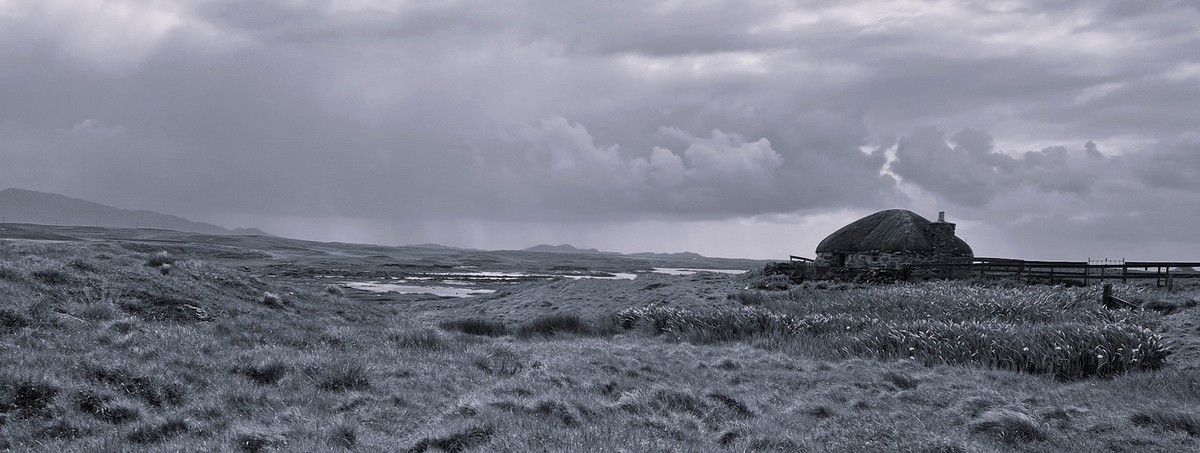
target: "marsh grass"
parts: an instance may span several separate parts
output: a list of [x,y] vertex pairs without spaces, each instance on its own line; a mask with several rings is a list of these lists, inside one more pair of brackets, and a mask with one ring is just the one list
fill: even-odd
[[586,322],[577,314],[555,314],[534,319],[519,326],[514,334],[518,338],[528,338],[536,336],[551,336],[559,334],[573,334],[580,335],[589,333],[590,329]]
[[403,348],[423,349],[429,351],[435,351],[447,348],[451,343],[445,339],[435,330],[426,328],[426,329],[403,330],[389,333],[388,339],[397,346]]
[[974,286],[960,283],[939,282],[916,285],[902,285],[889,289],[869,287],[840,291],[816,291],[803,287],[778,295],[765,293],[755,297],[736,292],[735,300],[754,300],[752,305],[720,307],[703,310],[656,306],[627,308],[614,314],[615,323],[626,330],[645,325],[651,332],[698,344],[746,340],[810,352],[823,350],[832,357],[870,357],[882,359],[913,359],[928,364],[965,364],[1037,374],[1047,374],[1065,380],[1112,376],[1134,371],[1160,369],[1172,352],[1160,336],[1144,326],[1154,324],[1145,315],[1131,314],[1120,320],[1096,304],[1091,290],[1037,287],[1007,288]]
[[507,327],[503,322],[491,321],[479,318],[466,318],[468,319],[449,320],[441,322],[438,326],[445,330],[462,332],[467,334],[494,337],[503,336],[509,333]]
[[[864,314],[874,310],[838,305],[858,302],[869,287],[764,292],[759,304],[745,307],[730,299],[730,311],[680,312],[676,317],[630,317],[628,330],[615,319],[530,318],[528,335],[480,335],[399,316],[381,304],[331,296],[321,281],[306,286],[265,282],[238,268],[191,258],[218,252],[171,247],[170,252],[190,259],[174,264],[168,277],[144,263],[147,254],[165,248],[159,243],[122,246],[98,243],[62,245],[0,242],[0,266],[14,271],[0,283],[0,450],[44,452],[137,451],[267,452],[272,451],[1039,451],[1094,452],[1133,438],[1142,450],[1185,451],[1194,447],[1194,409],[1200,402],[1200,377],[1195,370],[1167,367],[1152,373],[1129,373],[1084,383],[1060,383],[1050,377],[907,359],[865,359],[838,349],[889,324]],[[1035,415],[1033,441],[992,433],[1022,430],[983,428],[1001,409]],[[1047,325],[1094,324],[1087,315],[1042,313],[1034,306],[1000,312],[977,309],[1003,321],[1021,313]],[[879,306],[906,325],[916,326],[933,308],[906,301],[904,311]],[[1102,320],[1108,324],[1140,325],[1161,315],[1152,312]],[[68,282],[51,286],[31,274],[37,269],[58,269]],[[266,292],[287,296],[286,310],[262,304]],[[205,310],[205,321],[189,306]]]

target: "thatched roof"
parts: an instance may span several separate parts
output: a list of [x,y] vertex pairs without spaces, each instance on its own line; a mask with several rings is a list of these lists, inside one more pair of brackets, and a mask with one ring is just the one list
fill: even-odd
[[[816,252],[861,252],[874,251],[895,252],[899,251],[922,252],[933,252],[933,246],[929,236],[932,222],[911,211],[898,209],[877,212],[843,227],[826,238],[818,245]],[[954,240],[955,250],[950,254],[958,256],[973,256],[972,248],[956,236]]]

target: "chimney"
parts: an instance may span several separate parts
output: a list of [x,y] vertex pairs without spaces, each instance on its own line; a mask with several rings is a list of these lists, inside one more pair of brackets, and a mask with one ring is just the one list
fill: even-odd
[[945,222],[945,211],[940,211],[938,217],[938,221],[930,224],[929,229],[929,239],[933,248],[934,255],[940,257],[947,257],[952,256],[954,252],[955,224],[951,223]]

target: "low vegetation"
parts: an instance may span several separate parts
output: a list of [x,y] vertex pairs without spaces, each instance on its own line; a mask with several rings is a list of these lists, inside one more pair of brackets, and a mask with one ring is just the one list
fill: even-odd
[[1054,376],[1064,380],[1112,376],[1134,371],[1157,370],[1164,365],[1171,351],[1160,336],[1147,327],[1154,321],[1138,313],[1122,312],[1119,318],[1097,304],[1095,290],[1038,286],[973,286],[943,281],[922,284],[844,288],[840,291],[815,290],[804,286],[776,295],[760,292],[741,291],[730,298],[750,305],[701,310],[654,306],[623,309],[616,314],[617,322],[627,330],[645,324],[652,332],[700,343],[716,341],[755,340],[816,352],[831,358],[862,357],[917,360],[925,364],[963,364]]
[[1200,444],[1200,371],[1174,363],[1161,333],[1174,317],[1196,315],[1188,297],[1120,287],[1143,304],[1163,299],[1173,310],[1109,311],[1097,307],[1095,290],[1051,287],[1003,287],[942,283],[887,287],[796,285],[715,295],[720,309],[672,307],[668,302],[623,310],[609,317],[588,318],[563,310],[507,324],[479,316],[425,323],[402,305],[356,300],[351,292],[322,283],[286,283],[182,247],[168,248],[173,262],[150,265],[162,245],[97,241],[60,244],[0,240],[0,388],[0,450],[59,452],[124,451],[360,451],[463,452],[486,451],[1196,451]]

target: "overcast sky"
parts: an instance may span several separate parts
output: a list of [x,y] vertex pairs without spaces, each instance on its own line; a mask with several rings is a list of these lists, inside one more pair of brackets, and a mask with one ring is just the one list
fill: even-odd
[[480,1],[0,0],[0,186],[47,191],[129,209],[145,209],[233,227],[258,227],[278,235],[308,239],[505,249],[564,243],[613,251],[696,252],[712,256],[786,259],[789,254],[811,256],[818,241],[849,221],[882,209],[905,207],[933,220],[943,210],[977,255],[1038,259],[1200,259],[1200,12],[1197,1],[1026,2],[1018,1]]

